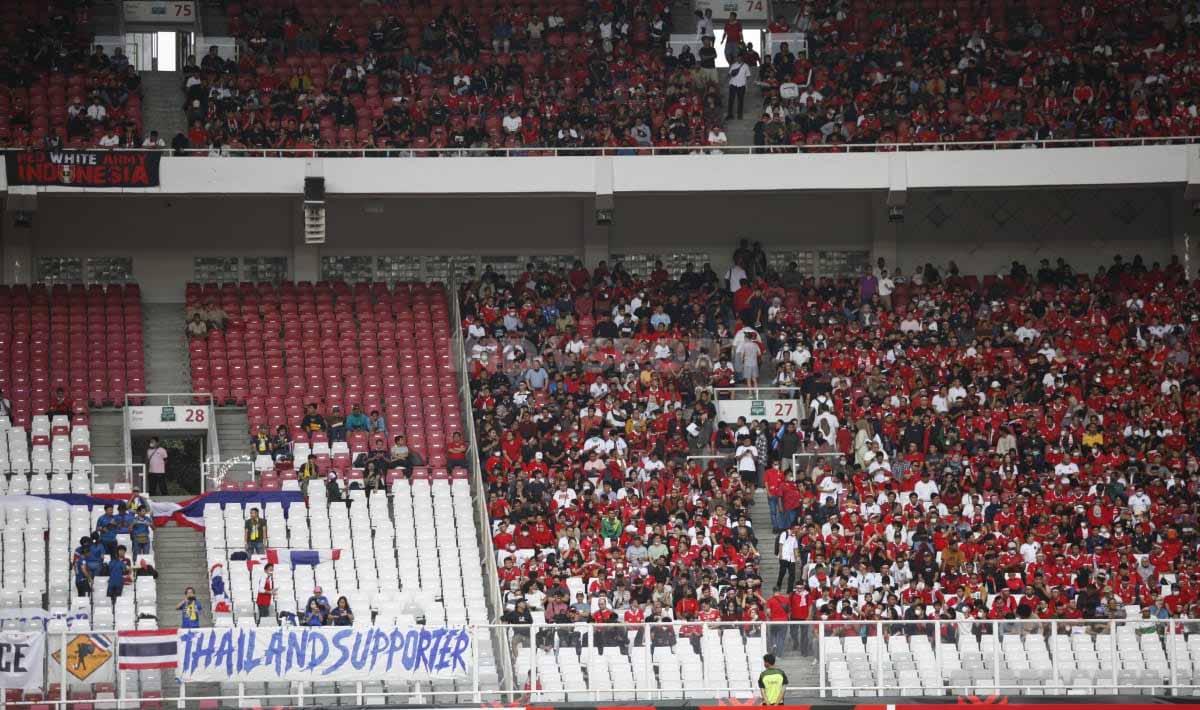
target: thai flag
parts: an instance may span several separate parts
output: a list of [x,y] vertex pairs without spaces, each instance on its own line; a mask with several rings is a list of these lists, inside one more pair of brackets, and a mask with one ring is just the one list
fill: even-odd
[[141,670],[177,668],[177,629],[168,630],[138,630],[118,632],[118,670]]
[[211,599],[214,613],[226,613],[231,611],[230,600],[228,596],[223,564],[217,563],[210,568],[210,577]]
[[320,550],[308,549],[285,549],[269,548],[265,556],[265,563],[292,567],[305,565],[314,566],[324,562],[330,562],[340,559],[341,549],[324,549]]

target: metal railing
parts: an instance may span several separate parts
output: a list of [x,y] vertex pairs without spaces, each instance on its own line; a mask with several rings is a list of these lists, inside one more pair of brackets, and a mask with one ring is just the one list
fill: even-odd
[[[472,482],[471,486],[475,504],[475,522],[482,561],[487,575],[488,599],[491,612],[497,619],[505,610],[499,591],[497,557],[491,536],[490,517],[486,503],[486,487],[483,477],[473,410],[473,395],[466,365],[468,361],[462,330],[462,317],[457,281],[452,274],[446,286],[449,292],[452,335],[452,347],[462,415],[466,432]],[[513,669],[511,662],[512,657],[507,635],[500,635],[496,648],[498,660],[501,665],[501,681],[508,690],[512,690]]]
[[[62,708],[105,701],[92,693],[117,682],[121,707],[140,707],[142,701],[256,701],[300,705],[335,699],[406,704],[461,705],[467,703],[526,702],[669,701],[756,697],[765,654],[774,653],[777,667],[787,674],[786,698],[1012,695],[1191,696],[1200,691],[1200,619],[976,620],[971,619],[767,621],[708,622],[658,620],[646,623],[505,625],[478,624],[465,627],[472,643],[471,667],[454,683],[429,679],[384,686],[391,679],[313,684],[303,668],[278,683],[242,682],[235,675],[220,684],[216,693],[200,693],[195,685],[180,684],[177,695],[147,696],[127,690],[119,672],[120,650],[112,631],[75,629],[38,634],[49,652],[42,657],[43,687],[29,689],[41,697],[7,704],[18,708],[41,702]],[[97,673],[79,680],[51,655],[86,633],[109,644]],[[511,648],[516,688],[482,677],[477,650],[482,643],[499,645],[504,639]]]
[[751,145],[713,145],[610,147],[552,147],[546,146],[458,148],[387,148],[331,147],[281,149],[233,148],[185,149],[183,154],[216,157],[471,157],[630,156],[650,156],[704,154],[779,155],[786,154],[853,153],[969,150],[988,150],[1170,145],[1182,145],[1200,142],[1200,136],[1179,137],[1147,137],[989,141],[906,142],[755,146]]
[[139,487],[143,492],[147,490],[146,465],[138,463],[121,464],[93,463],[92,484],[100,483],[111,486],[115,484],[128,484],[133,487]]
[[[1134,137],[1035,139],[996,141],[903,142],[748,146],[744,145],[708,145],[613,147],[555,147],[547,146],[456,148],[385,148],[345,147],[281,148],[189,148],[178,152],[187,156],[226,157],[427,157],[463,156],[468,157],[626,156],[710,154],[765,155],[984,150],[1159,146],[1164,145],[1187,145],[1200,143],[1200,136]],[[97,148],[85,149],[137,152],[175,152],[168,149],[130,148]],[[19,152],[25,148],[0,148],[0,152]]]
[[210,459],[202,462],[200,494],[219,489],[224,482],[242,483],[252,483],[258,480],[258,472],[255,467],[255,460],[246,455],[238,458],[226,460],[214,460]]

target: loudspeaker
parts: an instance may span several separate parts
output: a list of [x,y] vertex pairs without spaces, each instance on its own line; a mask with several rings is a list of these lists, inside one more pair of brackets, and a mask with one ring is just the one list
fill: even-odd
[[325,185],[323,177],[306,177],[304,184],[304,199],[306,203],[323,203],[325,200]]

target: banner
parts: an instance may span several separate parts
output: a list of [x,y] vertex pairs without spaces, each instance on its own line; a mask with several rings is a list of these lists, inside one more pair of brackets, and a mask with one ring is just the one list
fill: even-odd
[[111,632],[106,634],[91,632],[81,633],[53,634],[49,636],[50,656],[47,666],[51,681],[57,683],[65,676],[68,687],[90,686],[94,683],[111,683],[115,681],[114,657],[115,657],[114,636]]
[[91,188],[135,188],[154,187],[160,184],[160,153],[155,151],[66,150],[62,151],[31,150],[6,153],[5,158],[8,185],[63,186]]
[[44,629],[51,619],[63,619],[68,625],[80,623],[90,623],[90,609],[77,609],[66,612],[57,612],[53,613],[37,607],[19,607],[13,608],[0,609],[0,622],[9,621],[15,621],[20,624],[30,621],[37,621]]
[[177,677],[183,682],[326,681],[365,681],[385,678],[397,680],[426,681],[469,677],[472,639],[465,628],[395,627],[377,628],[323,627],[246,627],[207,629],[179,629]]
[[0,633],[0,688],[29,690],[40,689],[43,684],[44,657],[45,649],[45,634],[38,632],[27,633],[6,631]]

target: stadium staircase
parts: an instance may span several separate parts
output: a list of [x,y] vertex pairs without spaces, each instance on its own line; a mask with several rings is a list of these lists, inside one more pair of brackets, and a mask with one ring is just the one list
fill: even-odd
[[[773,592],[775,582],[778,577],[779,562],[775,552],[775,536],[772,532],[768,501],[765,490],[760,488],[755,492],[754,504],[751,508],[751,521],[758,540],[758,549],[761,554],[760,573],[763,580],[763,595],[769,598]],[[818,684],[819,671],[813,657],[801,657],[798,652],[789,650],[787,653],[779,655],[777,666],[787,674],[791,686],[814,686]]]
[[[146,71],[141,73],[143,92],[143,118],[144,134],[148,136],[151,130],[157,130],[160,136],[169,146],[173,137],[178,133],[186,133],[186,114],[182,111],[185,98],[182,85],[183,79],[182,72]],[[179,333],[183,333],[181,320]],[[147,303],[147,310],[153,307]]]
[[218,407],[215,411],[219,450],[221,460],[228,460],[249,454],[249,429],[246,407]]
[[[174,608],[184,598],[184,590],[189,586],[194,587],[204,613],[201,619],[202,626],[212,626],[211,598],[208,580],[203,533],[186,527],[170,525],[156,529],[154,540],[155,557],[158,562],[158,584],[157,611],[159,626],[163,628],[173,628],[180,625],[180,612]],[[218,684],[192,684],[187,687],[187,696],[204,695],[216,695],[219,691]],[[173,673],[164,673],[163,680],[164,690],[167,697],[177,697],[178,685]],[[165,500],[182,500],[182,498],[169,497]]]
[[[125,459],[124,440],[124,426],[123,413],[121,409],[91,410],[89,417],[91,459],[94,464],[113,464],[124,463]],[[101,480],[107,480],[101,474]]]
[[183,393],[191,390],[185,326],[186,322],[183,304],[179,303],[163,304],[146,302],[143,306],[146,362],[146,380],[148,391],[155,393]]
[[[726,121],[725,126],[727,142],[731,146],[749,146],[754,144],[754,126],[758,119],[762,115],[764,103],[761,89],[753,85],[752,79],[747,88],[743,116],[742,120],[734,119]],[[728,87],[728,70],[721,70],[723,86]],[[728,91],[726,87],[723,101],[728,101]]]

